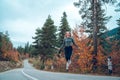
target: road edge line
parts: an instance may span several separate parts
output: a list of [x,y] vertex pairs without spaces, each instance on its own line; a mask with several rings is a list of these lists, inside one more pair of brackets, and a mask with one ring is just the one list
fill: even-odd
[[38,80],[38,79],[29,75],[22,70],[23,75],[27,77],[32,79],[33,80]]

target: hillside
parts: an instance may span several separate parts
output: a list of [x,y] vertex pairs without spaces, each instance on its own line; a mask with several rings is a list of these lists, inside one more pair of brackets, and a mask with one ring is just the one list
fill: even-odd
[[[104,54],[108,54],[111,53],[112,50],[113,42],[118,41],[120,44],[119,39],[120,41],[120,35],[118,35],[118,33],[119,27],[115,28],[104,33],[101,37],[103,40],[101,43],[101,44],[105,51],[104,50]],[[119,45],[119,44],[118,43],[118,45]]]
[[111,30],[108,31],[102,35],[103,38],[107,38],[108,37],[112,39],[113,40],[120,40],[120,35],[117,34],[119,29],[119,27],[118,27],[116,28],[115,28]]

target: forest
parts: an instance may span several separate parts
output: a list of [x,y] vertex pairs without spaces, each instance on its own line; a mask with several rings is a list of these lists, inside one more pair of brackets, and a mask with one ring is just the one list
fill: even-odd
[[[33,66],[39,69],[51,71],[55,71],[65,72],[65,66],[66,62],[64,56],[64,50],[61,51],[61,53],[58,53],[59,50],[56,48],[58,48],[62,45],[64,37],[66,31],[70,31],[76,43],[79,47],[81,49],[76,49],[73,45],[72,63],[71,63],[69,72],[74,73],[81,73],[85,74],[89,73],[106,75],[108,74],[107,65],[107,59],[110,55],[111,56],[113,65],[113,74],[120,76],[120,15],[119,17],[118,15],[119,19],[115,21],[118,26],[117,27],[111,30],[107,29],[107,28],[106,24],[111,20],[112,16],[107,16],[105,13],[105,9],[102,7],[104,3],[113,5],[116,7],[115,11],[120,13],[120,2],[116,2],[115,0],[100,0],[94,5],[92,4],[96,2],[91,2],[91,0],[79,0],[78,2],[74,2],[74,6],[78,8],[79,8],[79,14],[80,14],[83,21],[78,24],[72,28],[71,27],[67,19],[67,13],[65,12],[64,11],[60,21],[60,25],[58,26],[59,25],[56,26],[53,19],[52,18],[49,14],[43,26],[36,29],[35,36],[31,37],[34,41],[33,43],[26,42],[25,47],[19,46],[16,48],[14,48],[9,36],[9,34],[6,30],[6,33],[0,32],[0,61],[8,61],[19,62],[26,58],[29,58],[29,62],[33,64]],[[96,65],[96,69],[93,69],[94,66],[92,61],[94,57],[97,61]]]

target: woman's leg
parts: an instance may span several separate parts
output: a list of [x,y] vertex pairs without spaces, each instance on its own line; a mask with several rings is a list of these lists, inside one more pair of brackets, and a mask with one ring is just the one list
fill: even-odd
[[69,53],[68,51],[69,55],[68,58],[69,64],[71,64],[71,60],[72,52],[73,48],[72,50],[72,46],[69,47]]
[[72,54],[72,46],[68,47],[66,47],[65,50],[65,57],[67,62],[66,65],[66,70],[68,70],[69,66],[71,63],[70,59]]
[[69,65],[68,61],[69,59],[68,55],[69,51],[69,48],[67,47],[65,47],[65,53],[66,65],[66,69],[68,72]]
[[67,62],[69,59],[68,52],[69,54],[69,48],[67,47],[65,47],[65,58]]

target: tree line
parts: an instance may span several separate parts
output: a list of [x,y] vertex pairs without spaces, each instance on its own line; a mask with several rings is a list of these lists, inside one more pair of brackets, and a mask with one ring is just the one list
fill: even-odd
[[[58,26],[54,25],[54,21],[50,15],[49,15],[44,24],[41,28],[39,27],[36,29],[35,36],[32,37],[33,40],[34,38],[34,42],[31,44],[30,45],[28,41],[25,45],[25,47],[18,46],[18,48],[17,49],[13,48],[12,43],[10,40],[8,32],[7,31],[4,35],[1,31],[0,34],[0,59],[10,60],[14,60],[16,61],[18,60],[20,55],[23,55],[21,54],[25,55],[26,53],[30,55],[31,57],[36,56],[41,56],[43,61],[48,59],[48,58],[52,59],[53,58],[55,53],[57,53],[57,49],[55,48],[60,47],[61,43],[62,44],[64,37],[65,32],[68,31],[72,31],[73,34],[74,32],[75,31],[71,29],[69,23],[67,19],[67,15],[66,12],[63,12],[63,14],[61,18],[60,25],[61,26]],[[98,47],[100,45],[106,49],[108,50],[106,51],[101,52],[105,55],[110,49],[106,46],[104,45],[109,45],[109,42],[108,40],[107,42],[108,44],[104,44],[105,40],[106,39],[101,36],[106,33],[108,30],[106,26],[107,22],[113,17],[111,16],[107,16],[105,13],[105,9],[102,8],[103,5],[104,7],[104,3],[110,3],[115,4],[116,1],[114,0],[98,0],[98,1],[94,6],[92,0],[79,0],[79,1],[74,3],[75,6],[79,8],[80,8],[80,10],[79,12],[83,21],[82,21],[80,25],[77,25],[80,27],[77,29],[82,28],[85,33],[88,33],[88,37],[85,39],[88,39],[89,37],[90,40],[86,42],[87,47],[89,47],[89,45],[92,49],[94,45],[94,50],[92,50],[92,54],[93,53],[97,54],[97,52],[94,52]],[[118,12],[120,11],[120,2],[118,2],[117,4],[116,2],[116,7],[115,11]],[[120,35],[120,17],[117,21],[118,26],[119,30],[118,29],[117,35]],[[120,44],[119,39],[118,38],[117,42],[118,40],[117,49]],[[73,37],[77,40],[78,36],[77,38],[76,35],[73,35]],[[94,16],[94,8],[96,8],[96,13]],[[81,45],[78,39],[77,44],[78,42],[80,46]],[[95,43],[95,38],[98,41],[96,42]],[[94,23],[94,20],[96,20],[96,23]],[[96,28],[93,27],[95,27],[94,24],[96,25]],[[92,35],[96,35],[96,37],[94,36]],[[96,33],[93,32],[96,31]],[[113,48],[112,46],[111,49]],[[14,54],[15,56],[12,55]],[[94,17],[95,15],[95,19]],[[95,48],[96,46],[97,48]],[[20,54],[19,56],[19,52]]]
[[[104,45],[109,45],[109,41],[106,41],[105,38],[102,37],[102,35],[106,33],[108,30],[106,25],[108,22],[112,17],[113,16],[107,16],[105,13],[105,9],[103,9],[104,4],[109,4],[107,3],[114,4],[115,4],[117,8],[115,11],[119,11],[120,3],[116,3],[116,0],[79,0],[79,1],[74,3],[75,6],[79,8],[80,8],[80,10],[79,12],[83,21],[82,22],[79,26],[79,27],[83,28],[84,32],[88,33],[88,37],[87,38],[91,39],[87,42],[86,42],[88,46],[93,49],[91,53],[92,55],[93,53],[93,59],[96,58],[96,60],[100,58],[97,58],[97,54],[99,52],[98,48],[102,46],[103,47],[106,49],[108,49],[100,52],[104,54],[104,55],[109,53],[111,53],[106,51],[109,51],[111,49],[113,49],[113,47],[109,48],[106,46]],[[49,15],[44,24],[42,28],[37,28],[36,31],[36,36],[35,36],[32,38],[36,41],[33,42],[33,49],[32,54],[34,55],[38,55],[42,57],[43,62],[49,58],[53,59],[55,52],[56,54],[56,46],[60,47],[61,43],[62,45],[62,41],[64,38],[64,33],[67,31],[73,31],[70,28],[70,27],[67,20],[67,16],[65,12],[64,12],[62,17],[61,19],[61,23],[59,27],[55,26],[53,21],[50,15]],[[120,17],[117,21],[118,26],[120,27]],[[119,34],[119,29],[118,31],[118,36]],[[76,36],[74,35],[73,35],[74,37]],[[103,43],[106,42],[106,44]],[[100,54],[100,53],[98,54],[99,56]]]
[[[99,40],[102,41],[101,35],[102,36],[105,32],[109,31],[108,30],[106,26],[106,25],[108,22],[112,17],[113,16],[107,16],[105,13],[105,9],[103,9],[104,4],[108,4],[108,3],[117,5],[116,6],[116,10],[115,11],[119,12],[120,8],[119,10],[120,3],[118,1],[116,4],[116,0],[98,0],[98,1],[94,6],[93,4],[94,0],[89,0],[91,1],[85,0],[79,0],[78,2],[74,2],[74,5],[79,8],[80,7],[79,13],[80,13],[82,20],[83,20],[79,26],[80,27],[84,28],[85,32],[89,34],[89,38],[93,39],[92,43],[88,45],[94,46],[95,49],[97,49],[97,45],[98,45],[103,42],[94,42]],[[36,30],[35,35],[37,36],[31,37],[34,39],[34,43],[33,41],[32,45],[29,45],[29,49],[27,49],[28,53],[30,50],[30,54],[33,55],[38,55],[43,56],[43,59],[50,58],[52,58],[54,54],[55,52],[56,54],[56,47],[60,47],[61,43],[62,45],[62,41],[64,38],[64,33],[67,31],[71,31],[70,25],[69,24],[67,20],[67,16],[66,12],[63,12],[63,17],[62,15],[60,23],[61,22],[59,27],[54,25],[54,19],[53,21],[50,15],[49,15],[41,29],[39,26]],[[96,11],[96,28],[93,27],[95,27],[93,22],[94,20],[94,11],[93,9],[95,5]],[[120,17],[117,21],[117,24],[120,25]],[[24,52],[25,53],[26,53],[27,43]],[[20,47],[18,47],[19,52],[20,51]],[[96,32],[94,35],[94,31]],[[94,54],[94,51],[98,51],[96,50],[93,51]],[[96,36],[96,37],[94,36],[95,34]],[[98,53],[96,52],[95,52],[96,54]]]

